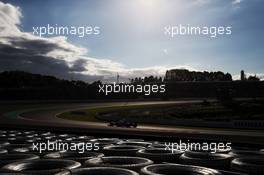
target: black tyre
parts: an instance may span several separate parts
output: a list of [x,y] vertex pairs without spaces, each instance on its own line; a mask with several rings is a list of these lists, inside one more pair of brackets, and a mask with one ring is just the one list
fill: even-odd
[[134,142],[123,141],[116,143],[120,145],[125,145],[138,146],[147,147],[153,144],[150,142]]
[[247,175],[249,174],[239,173],[240,172],[226,171],[221,170],[219,171],[223,174],[221,175]]
[[0,130],[0,134],[6,134],[7,132],[8,131]]
[[92,139],[89,141],[95,144],[97,143],[99,147],[100,150],[97,151],[99,151],[105,147],[106,146],[115,144],[121,141],[119,140],[121,139],[115,138],[101,138],[97,139]]
[[99,157],[103,157],[104,155],[105,154],[94,152],[87,152],[83,153],[73,152],[53,152],[55,153],[50,153],[44,156],[44,158],[51,159],[64,159],[77,161],[81,163],[85,163],[83,162],[89,159]]
[[107,156],[125,156],[123,155],[130,156],[136,156],[137,151],[144,148],[145,147],[137,146],[121,145],[109,145],[111,146],[107,146],[103,148],[103,153]]
[[130,142],[144,142],[144,140],[142,139],[128,139],[125,141]]
[[67,138],[71,138],[75,136],[76,135],[66,134],[61,134],[57,135],[57,138],[63,138],[63,139]]
[[89,168],[75,169],[70,171],[72,172],[66,171],[62,172],[55,175],[88,175],[86,174],[93,175],[137,175],[139,174],[131,170],[118,168],[106,167],[94,167],[93,168]]
[[25,134],[24,137],[27,137],[25,138],[29,139],[42,138],[37,135],[39,134]]
[[43,139],[39,137],[34,137],[36,138],[27,138],[26,143],[32,144],[33,143],[40,142],[42,139],[43,141]]
[[24,175],[26,174],[16,173],[4,172],[0,172],[0,175]]
[[53,141],[58,140],[60,140],[55,137],[57,136],[51,136],[53,135],[49,136],[42,136],[41,138],[44,140],[55,140]]
[[153,143],[152,145],[148,146],[148,148],[152,148],[161,149],[166,149],[166,145],[161,143]]
[[7,164],[19,161],[28,160],[32,160],[39,159],[39,156],[37,156],[33,154],[25,154],[20,153],[16,154],[5,154],[0,156],[0,167],[1,167]]
[[81,166],[82,165],[78,162],[70,160],[61,160],[47,159],[43,159],[41,160],[24,161],[16,162],[12,163],[4,166],[2,169],[8,171],[19,172],[27,174],[38,175],[52,175],[66,169],[70,170],[71,169],[77,168]]
[[117,156],[113,156],[111,157],[107,157],[88,159],[90,160],[85,161],[85,166],[90,167],[111,167],[124,168],[136,171],[138,171],[142,168],[153,163],[154,162],[150,160],[145,158],[135,157]]
[[27,153],[31,150],[28,148],[15,148],[9,151],[11,153]]
[[28,135],[38,135],[36,131],[24,131],[23,134]]
[[179,162],[179,158],[183,153],[183,151],[174,151],[174,153],[171,152],[171,151],[163,149],[152,148],[148,148],[146,149],[142,149],[137,152],[137,156],[147,158],[155,162],[156,163],[168,162],[171,163],[177,163]]
[[115,138],[99,138],[97,139],[93,139],[89,140],[92,142],[96,142],[100,144],[115,144],[121,141],[119,140],[121,139]]
[[232,146],[232,150],[238,150],[242,151],[240,150],[249,151],[257,151],[260,149],[250,147],[236,146]]
[[182,175],[220,175],[222,174],[218,171],[213,169],[202,167],[186,165],[174,164],[154,164],[145,167],[141,169],[142,175]]
[[258,151],[241,150],[240,150],[231,150],[233,151],[229,152],[229,155],[233,156],[234,158],[245,157],[264,157],[264,152]]
[[76,139],[81,140],[85,140],[87,141],[93,139],[95,138],[92,136],[82,135],[78,135],[80,136],[76,136]]
[[10,142],[12,144],[26,144],[27,142],[27,138],[23,137],[19,137],[21,136],[17,137],[10,137],[7,139],[9,143]]
[[212,168],[221,169],[225,170],[230,168],[230,163],[233,157],[227,154],[212,153],[208,152],[199,152],[191,151],[187,151],[182,155],[180,157],[180,162],[183,164],[194,165],[208,167]]
[[8,150],[8,152],[17,153],[22,153],[29,152],[30,148],[31,145],[29,144],[10,144],[3,147],[3,148]]
[[234,159],[231,163],[231,168],[232,170],[244,173],[247,173],[251,175],[263,175],[264,173],[264,158],[250,157],[252,158],[238,158]]
[[50,132],[43,132],[38,135],[45,137],[48,136],[56,136]]
[[3,147],[4,147],[10,144],[9,142],[5,141],[0,141],[0,148]]
[[4,149],[0,149],[0,155],[7,154],[8,152],[8,151]]

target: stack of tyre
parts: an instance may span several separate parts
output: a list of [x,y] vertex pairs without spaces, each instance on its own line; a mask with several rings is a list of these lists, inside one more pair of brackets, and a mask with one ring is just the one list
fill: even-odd
[[[28,175],[84,175],[86,174],[93,175],[176,175],[194,174],[201,175],[241,175],[245,174],[260,175],[264,175],[264,150],[256,150],[249,148],[236,147],[231,150],[217,151],[213,153],[201,150],[186,150],[188,151],[176,150],[172,151],[167,149],[164,143],[156,141],[146,141],[142,139],[106,138],[85,135],[81,135],[62,133],[55,133],[39,131],[0,130],[0,175]],[[45,142],[48,140],[51,142],[59,141],[72,143],[87,142],[98,143],[100,149],[95,151],[90,151],[82,153],[75,151],[63,150],[65,151],[45,151],[41,153],[32,149],[32,143]]]

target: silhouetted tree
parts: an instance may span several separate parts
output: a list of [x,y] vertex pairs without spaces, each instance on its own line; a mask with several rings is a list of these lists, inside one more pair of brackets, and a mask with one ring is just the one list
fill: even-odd
[[256,75],[254,76],[249,76],[247,80],[252,81],[260,81],[260,77],[259,79]]

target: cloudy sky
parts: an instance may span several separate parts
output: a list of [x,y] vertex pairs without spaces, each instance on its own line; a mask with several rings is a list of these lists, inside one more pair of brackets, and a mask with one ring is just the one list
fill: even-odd
[[[62,78],[90,81],[99,80],[112,81],[118,72],[123,79],[136,76],[163,75],[167,69],[176,68],[186,68],[194,70],[222,71],[231,73],[235,77],[243,68],[246,72],[259,75],[263,75],[264,60],[263,55],[264,51],[263,44],[264,40],[263,33],[264,24],[263,20],[264,0],[152,0],[46,0],[5,0],[0,2],[0,71],[9,70],[21,70],[36,73],[53,75]],[[214,38],[199,36],[169,38],[164,35],[164,27],[170,25],[179,25],[179,24],[195,26],[232,26],[232,35]],[[40,26],[48,26],[46,24],[62,26],[100,26],[100,35],[87,36],[82,38],[75,36],[50,36],[40,37],[33,34],[33,27]]]

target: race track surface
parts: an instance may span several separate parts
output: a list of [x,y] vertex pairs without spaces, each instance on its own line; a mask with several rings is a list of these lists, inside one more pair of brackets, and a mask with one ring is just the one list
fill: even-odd
[[109,133],[121,135],[144,135],[156,137],[170,137],[192,139],[200,139],[224,141],[229,141],[243,143],[250,143],[263,144],[264,140],[264,136],[263,132],[243,131],[232,131],[217,129],[211,129],[189,128],[165,126],[156,126],[140,125],[136,128],[127,128],[109,127],[107,123],[89,122],[77,121],[62,119],[55,116],[60,113],[73,110],[85,108],[116,106],[136,105],[151,104],[158,104],[181,103],[190,103],[201,102],[198,100],[192,100],[190,101],[175,101],[163,102],[159,101],[141,102],[112,102],[102,103],[60,104],[53,104],[41,105],[41,107],[27,108],[20,110],[11,111],[1,114],[0,126],[5,127],[19,127],[37,129],[39,128],[51,130],[58,129],[77,132]]

